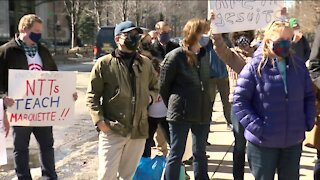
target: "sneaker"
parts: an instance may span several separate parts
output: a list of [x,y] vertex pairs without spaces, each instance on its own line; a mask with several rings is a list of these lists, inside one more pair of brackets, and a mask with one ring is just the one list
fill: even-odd
[[193,157],[189,158],[188,160],[184,161],[183,160],[183,164],[188,165],[192,165],[193,161]]
[[188,176],[187,171],[185,171],[185,178],[186,180],[190,180],[191,179],[189,175]]

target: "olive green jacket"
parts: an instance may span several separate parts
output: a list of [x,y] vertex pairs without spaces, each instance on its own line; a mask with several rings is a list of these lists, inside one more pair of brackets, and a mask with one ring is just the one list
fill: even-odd
[[156,99],[156,97],[159,92],[158,82],[155,71],[150,60],[142,55],[137,54],[133,62],[132,68],[133,72],[131,76],[126,65],[115,52],[113,52],[98,59],[91,72],[89,85],[87,91],[86,99],[92,119],[95,125],[100,121],[104,120],[113,132],[125,137],[130,134],[132,139],[147,138],[148,136],[148,122],[147,107],[149,104],[149,98]]

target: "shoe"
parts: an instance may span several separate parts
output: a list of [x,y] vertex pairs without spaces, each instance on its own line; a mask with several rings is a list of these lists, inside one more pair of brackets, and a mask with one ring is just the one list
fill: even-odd
[[207,143],[206,145],[208,146],[211,146],[212,144],[208,142]]
[[189,175],[188,175],[186,171],[185,172],[185,180],[190,180],[191,179]]
[[188,165],[192,165],[193,161],[193,157],[189,158],[188,160],[184,161],[183,160],[183,164]]

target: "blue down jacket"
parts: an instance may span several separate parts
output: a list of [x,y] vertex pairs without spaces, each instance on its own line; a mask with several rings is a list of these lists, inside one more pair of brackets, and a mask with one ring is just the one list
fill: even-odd
[[285,92],[284,83],[277,66],[277,61],[269,59],[267,64],[261,71],[261,77],[257,72],[258,65],[262,59],[262,53],[260,47],[255,54],[254,58],[243,69],[238,79],[234,94],[234,99],[233,110],[236,116],[245,129],[245,138],[252,143],[260,146],[274,148],[285,148],[302,143],[305,138],[305,131],[309,131],[313,128],[316,114],[315,103],[315,97],[310,76],[303,60],[297,57],[292,57],[287,60],[286,72],[287,76],[287,85],[288,93]]

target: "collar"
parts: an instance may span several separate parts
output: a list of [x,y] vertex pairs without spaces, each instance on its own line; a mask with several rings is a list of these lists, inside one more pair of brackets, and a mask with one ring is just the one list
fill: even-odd
[[[140,64],[141,62],[142,64],[143,59],[141,55],[137,52],[136,51],[134,58],[134,60],[138,60]],[[117,49],[111,53],[113,57],[120,58],[121,58],[121,57],[119,53],[119,49]]]

